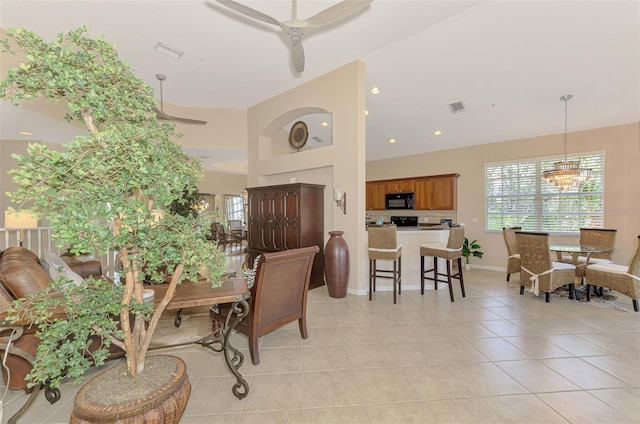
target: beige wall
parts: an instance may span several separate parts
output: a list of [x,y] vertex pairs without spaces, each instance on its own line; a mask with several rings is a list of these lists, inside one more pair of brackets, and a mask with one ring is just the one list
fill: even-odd
[[[485,232],[484,227],[484,163],[543,157],[560,157],[562,153],[562,134],[548,136],[495,143],[384,160],[366,162],[366,179],[371,180],[451,173],[459,173],[458,186],[458,221],[466,224],[466,235],[471,239],[478,239],[485,254],[482,259],[472,258],[471,264],[492,269],[506,269],[506,249],[501,232]],[[638,123],[571,133],[568,136],[568,153],[605,151],[605,228],[618,228],[617,249],[613,259],[616,263],[627,264],[635,251],[637,241],[636,237],[640,234],[640,136],[640,125]],[[574,237],[553,237],[558,240],[573,241]]]
[[[366,282],[363,222],[365,214],[364,192],[365,170],[365,70],[363,62],[354,62],[250,108],[248,114],[248,185],[261,186],[288,182],[290,178],[296,178],[297,182],[324,184],[324,222],[325,244],[330,230],[342,230],[350,250],[350,292],[362,290]],[[286,124],[297,117],[322,111],[332,114],[333,145],[327,147],[276,156],[271,154],[282,150],[271,146],[275,141],[274,135]],[[347,194],[347,215],[343,214],[335,205],[333,198],[333,188],[342,188]]]

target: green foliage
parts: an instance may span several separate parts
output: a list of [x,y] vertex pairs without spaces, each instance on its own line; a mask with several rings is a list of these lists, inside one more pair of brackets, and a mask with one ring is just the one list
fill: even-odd
[[480,251],[481,247],[476,240],[470,241],[465,236],[462,249],[462,256],[464,256],[468,265],[470,256],[481,258],[484,253]]
[[[71,111],[69,116],[83,121],[90,131],[66,144],[62,153],[39,144],[30,144],[25,155],[13,155],[19,165],[10,172],[16,185],[15,191],[8,194],[13,202],[33,204],[32,213],[50,220],[53,240],[60,247],[73,246],[71,253],[119,251],[125,259],[126,285],[120,287],[93,281],[82,287],[71,287],[59,295],[61,281],[30,299],[15,302],[13,319],[25,319],[39,325],[39,336],[42,340],[31,376],[33,384],[50,379],[57,384],[62,376],[80,377],[93,360],[98,364],[105,360],[110,343],[126,348],[129,371],[133,376],[143,368],[148,343],[164,306],[156,310],[152,318],[146,304],[142,308],[142,271],[165,269],[171,277],[171,287],[186,279],[197,280],[199,269],[209,269],[208,279],[216,286],[225,268],[223,252],[212,247],[205,237],[211,223],[201,214],[183,214],[168,205],[184,204],[184,193],[198,193],[195,188],[203,173],[200,162],[184,153],[176,140],[174,125],[158,121],[150,109],[156,104],[152,89],[135,76],[127,64],[119,59],[116,50],[103,39],[93,40],[86,35],[86,28],[79,28],[48,42],[25,29],[9,29],[9,39],[0,41],[6,52],[24,55],[24,62],[9,71],[6,79],[0,82],[0,99],[16,102],[43,97],[50,101],[65,101]],[[101,337],[103,344],[90,361],[86,358],[88,342],[92,337]],[[133,315],[137,323],[150,320],[148,331],[141,325],[124,326],[122,319]],[[56,308],[65,312],[66,320],[49,313]],[[150,271],[155,280],[162,280],[167,276]],[[123,328],[118,330],[118,314]]]
[[183,191],[181,198],[175,200],[168,206],[169,210],[182,216],[191,216],[195,217],[198,213],[198,206],[204,202],[203,196],[198,193],[197,187],[186,187]]

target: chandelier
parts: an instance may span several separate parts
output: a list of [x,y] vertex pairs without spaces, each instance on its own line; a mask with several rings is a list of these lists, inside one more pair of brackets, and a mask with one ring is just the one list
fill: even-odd
[[567,107],[568,101],[574,96],[570,95],[565,95],[559,99],[565,102],[565,122],[564,145],[565,150],[564,161],[553,163],[553,169],[544,171],[542,177],[545,181],[558,187],[561,192],[565,192],[573,188],[579,187],[579,185],[583,183],[592,176],[592,169],[580,168],[580,161],[567,161]]

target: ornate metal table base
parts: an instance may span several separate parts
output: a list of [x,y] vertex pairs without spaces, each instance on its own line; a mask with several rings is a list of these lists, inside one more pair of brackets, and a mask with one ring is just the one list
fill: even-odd
[[242,399],[248,395],[249,387],[246,381],[238,371],[244,361],[244,354],[232,346],[229,339],[234,329],[249,312],[249,306],[247,301],[243,300],[238,302],[234,302],[225,320],[224,328],[214,328],[211,334],[196,342],[204,347],[207,347],[216,352],[224,352],[225,360],[230,371],[233,373],[237,380],[236,384],[232,387],[232,392],[238,399]]

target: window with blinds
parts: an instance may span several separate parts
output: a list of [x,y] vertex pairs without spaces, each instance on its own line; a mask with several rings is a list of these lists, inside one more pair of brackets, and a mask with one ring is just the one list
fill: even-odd
[[241,196],[231,195],[225,195],[225,213],[228,221],[233,220],[239,220],[244,222],[244,215],[243,200]]
[[541,175],[544,170],[552,169],[553,165],[559,159],[532,159],[514,162],[485,164],[486,210],[485,229],[499,231],[504,227],[521,226],[523,230],[556,233],[577,233],[581,227],[604,227],[604,152],[566,158],[570,160],[580,160],[580,168],[592,168],[593,176],[578,188],[574,188],[566,192],[560,192],[558,188],[542,179]]

